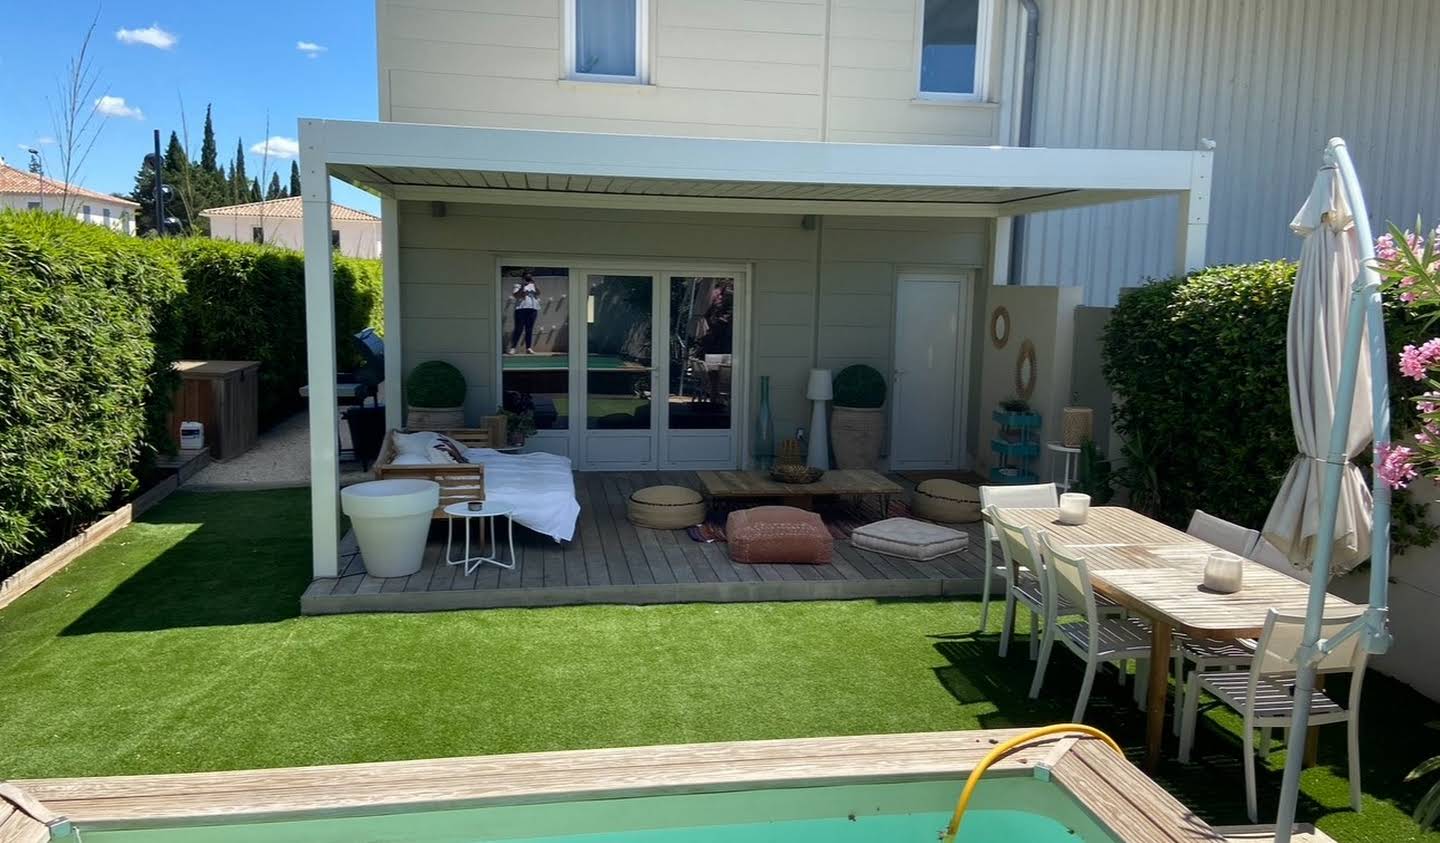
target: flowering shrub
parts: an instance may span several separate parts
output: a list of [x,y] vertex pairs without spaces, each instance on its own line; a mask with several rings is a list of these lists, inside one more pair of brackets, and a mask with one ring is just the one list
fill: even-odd
[[[1381,450],[1377,472],[1392,488],[1403,489],[1421,473],[1440,480],[1440,378],[1440,336],[1418,344],[1406,343],[1398,354],[1399,370],[1404,377],[1423,385],[1423,390],[1411,398],[1415,411],[1413,422],[1400,429],[1414,428],[1413,445],[1394,443]],[[1392,225],[1390,233],[1379,237],[1375,245],[1375,267],[1384,280],[1387,291],[1392,292],[1409,315],[1429,326],[1440,314],[1440,227],[1428,235],[1417,221],[1416,230],[1403,232]]]

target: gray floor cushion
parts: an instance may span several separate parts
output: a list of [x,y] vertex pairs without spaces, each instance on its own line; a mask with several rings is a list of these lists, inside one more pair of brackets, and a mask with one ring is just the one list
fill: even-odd
[[959,551],[967,546],[968,534],[946,527],[902,517],[896,517],[865,525],[854,530],[851,536],[851,542],[855,547],[879,553],[912,560],[923,561]]

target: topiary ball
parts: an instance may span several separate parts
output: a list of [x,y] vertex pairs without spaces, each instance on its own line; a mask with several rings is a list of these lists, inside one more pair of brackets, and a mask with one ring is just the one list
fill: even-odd
[[458,369],[452,365],[441,361],[428,361],[415,367],[405,383],[406,402],[412,407],[431,408],[445,408],[463,406],[467,387],[464,377]]
[[834,404],[843,407],[867,409],[881,408],[885,401],[887,388],[883,375],[872,367],[862,364],[847,366],[837,374],[833,382]]

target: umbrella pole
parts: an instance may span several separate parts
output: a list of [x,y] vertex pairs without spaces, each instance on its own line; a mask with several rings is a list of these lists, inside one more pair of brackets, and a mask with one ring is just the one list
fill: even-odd
[[[1297,804],[1316,668],[1323,653],[1319,636],[1329,576],[1341,478],[1347,461],[1346,449],[1362,342],[1369,329],[1375,447],[1389,441],[1388,366],[1378,277],[1373,267],[1374,255],[1373,240],[1363,196],[1343,139],[1335,138],[1326,146],[1326,164],[1339,170],[1355,222],[1361,261],[1360,274],[1353,287],[1332,425],[1322,489],[1322,506],[1317,534],[1332,540],[1317,542],[1302,642],[1296,656],[1297,672],[1294,713],[1274,838],[1275,843],[1290,843]],[[1388,581],[1389,491],[1376,471],[1374,482],[1372,539],[1371,605],[1364,622],[1369,631],[1364,645],[1370,652],[1382,652],[1389,646],[1385,620]]]

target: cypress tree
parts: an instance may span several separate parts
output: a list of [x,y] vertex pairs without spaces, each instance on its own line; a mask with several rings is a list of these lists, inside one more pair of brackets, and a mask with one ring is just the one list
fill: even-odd
[[302,192],[298,162],[292,160],[289,182],[289,196],[300,196]]
[[246,173],[245,164],[245,152],[242,140],[237,139],[237,145],[235,157],[232,163],[233,173],[231,181],[232,201],[238,203],[247,201],[250,180]]
[[253,178],[250,185],[248,201],[253,202],[257,202],[262,200],[262,192],[257,178]]
[[164,165],[167,171],[178,174],[184,172],[189,166],[188,155],[181,144],[177,133],[172,130],[164,156]]
[[266,191],[265,200],[272,200],[282,198],[282,191],[280,179],[278,172],[274,172],[272,176]]
[[200,163],[201,169],[206,173],[220,174],[221,170],[218,160],[218,151],[212,122],[211,105],[207,104],[203,133]]

